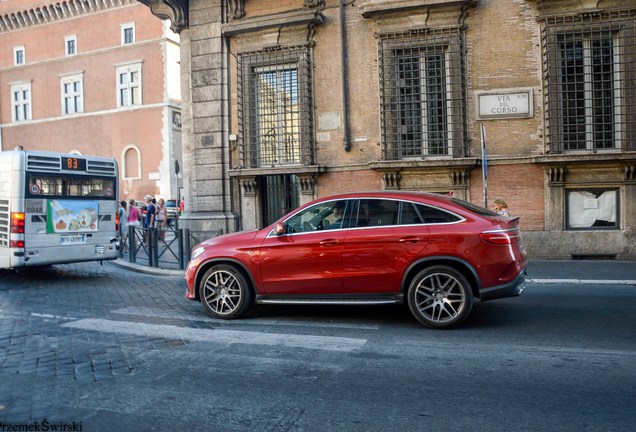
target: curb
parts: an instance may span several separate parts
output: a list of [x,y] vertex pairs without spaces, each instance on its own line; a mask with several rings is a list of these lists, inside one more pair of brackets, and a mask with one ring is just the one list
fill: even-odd
[[126,261],[121,259],[115,259],[117,260],[108,261],[108,263],[113,265],[127,270],[134,271],[140,273],[148,274],[158,276],[178,276],[183,277],[186,270],[174,270],[159,268],[150,267],[132,263]]
[[526,279],[526,283],[541,284],[557,284],[570,285],[577,284],[600,285],[617,285],[636,286],[636,280],[605,280],[583,279]]

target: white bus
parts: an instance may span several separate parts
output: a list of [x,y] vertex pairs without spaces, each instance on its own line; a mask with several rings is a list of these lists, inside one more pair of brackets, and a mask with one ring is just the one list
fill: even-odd
[[35,151],[14,150],[0,152],[0,268],[10,268],[100,260],[117,259],[116,236],[116,215],[118,208],[118,167],[115,159],[80,155]]

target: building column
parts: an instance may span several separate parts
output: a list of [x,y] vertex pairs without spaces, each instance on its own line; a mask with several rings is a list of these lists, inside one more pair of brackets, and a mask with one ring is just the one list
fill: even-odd
[[315,199],[316,199],[316,191],[315,186],[317,181],[316,178],[316,174],[312,173],[310,174],[301,174],[297,175],[300,188],[299,205],[301,206]]
[[259,228],[262,217],[260,210],[258,191],[258,184],[256,176],[239,177],[239,182],[242,195],[240,212],[242,229],[246,231],[257,229]]
[[547,182],[547,186],[545,189],[545,227],[546,231],[564,231],[565,209],[565,186],[566,166],[549,166],[544,168]]
[[625,181],[623,202],[620,206],[624,209],[623,214],[623,221],[620,223],[625,230],[625,243],[626,247],[623,253],[624,259],[636,259],[636,227],[631,225],[631,221],[636,221],[636,197],[636,164],[632,164],[621,167],[624,183]]
[[227,67],[224,44],[222,38],[221,0],[189,0],[189,27],[181,31],[181,76],[183,107],[182,113],[183,129],[183,166],[185,201],[185,214],[180,221],[183,227],[188,227],[194,236],[201,239],[223,232],[234,231],[236,221],[231,209],[231,189],[229,176],[228,127]]

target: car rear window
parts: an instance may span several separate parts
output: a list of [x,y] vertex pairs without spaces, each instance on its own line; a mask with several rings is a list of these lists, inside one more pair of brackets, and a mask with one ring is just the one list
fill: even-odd
[[451,198],[451,201],[455,204],[461,207],[478,215],[485,216],[498,216],[496,212],[490,210],[480,206],[461,200],[457,198]]
[[437,208],[425,205],[417,205],[418,211],[425,224],[446,223],[450,223],[460,221],[461,219],[459,216]]

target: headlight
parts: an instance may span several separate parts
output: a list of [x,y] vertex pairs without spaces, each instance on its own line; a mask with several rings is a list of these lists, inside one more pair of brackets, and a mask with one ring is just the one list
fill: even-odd
[[192,250],[191,257],[190,259],[192,260],[196,258],[202,254],[205,250],[206,249],[202,246],[198,247],[196,247],[196,248]]

